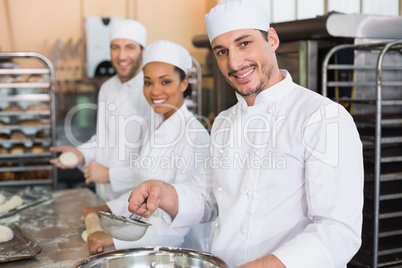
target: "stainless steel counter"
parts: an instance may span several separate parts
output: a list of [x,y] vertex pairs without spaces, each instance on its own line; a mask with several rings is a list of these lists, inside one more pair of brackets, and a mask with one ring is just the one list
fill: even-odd
[[[0,267],[70,267],[75,263],[80,260],[90,256],[89,252],[84,242],[81,237],[81,233],[85,230],[85,224],[80,220],[81,216],[81,208],[85,207],[101,205],[105,203],[97,197],[93,192],[86,188],[75,189],[56,191],[52,193],[52,198],[40,204],[23,210],[9,217],[0,219],[0,224],[6,225],[17,224],[42,247],[42,251],[34,257],[30,259],[13,261],[2,263]],[[114,248],[109,248],[104,251],[109,251],[114,250]]]

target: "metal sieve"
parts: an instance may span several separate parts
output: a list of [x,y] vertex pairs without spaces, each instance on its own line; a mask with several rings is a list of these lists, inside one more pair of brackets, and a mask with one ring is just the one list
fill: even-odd
[[114,238],[125,241],[134,241],[138,240],[144,236],[148,228],[152,224],[135,219],[133,219],[111,213],[100,211],[101,216],[100,221],[101,226],[104,232]]

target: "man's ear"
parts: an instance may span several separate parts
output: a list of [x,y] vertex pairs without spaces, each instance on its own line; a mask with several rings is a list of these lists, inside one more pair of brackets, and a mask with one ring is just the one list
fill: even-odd
[[268,40],[273,52],[275,52],[277,48],[278,48],[280,43],[279,38],[274,28],[271,27],[268,31]]

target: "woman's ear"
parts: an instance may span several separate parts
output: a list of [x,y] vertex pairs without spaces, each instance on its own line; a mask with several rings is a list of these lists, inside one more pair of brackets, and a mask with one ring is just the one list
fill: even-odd
[[181,92],[183,92],[187,89],[189,82],[189,80],[187,76],[185,79],[181,81],[181,89],[180,87]]

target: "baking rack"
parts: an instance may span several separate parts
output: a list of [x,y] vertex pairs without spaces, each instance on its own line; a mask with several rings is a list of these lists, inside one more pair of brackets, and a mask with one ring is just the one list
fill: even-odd
[[[55,113],[54,90],[55,81],[53,64],[43,54],[32,52],[10,52],[8,53],[0,53],[0,63],[4,63],[0,69],[0,120],[2,124],[0,131],[4,138],[0,140],[1,151],[0,158],[0,176],[3,175],[3,180],[0,180],[0,187],[10,186],[42,185],[57,189],[57,177],[56,168],[48,161],[56,155],[49,151],[49,147],[55,145]],[[30,110],[25,107],[34,104],[46,104],[49,110]],[[15,131],[24,133],[23,138],[15,139],[11,138],[10,134]],[[18,105],[22,110],[8,111],[4,108]],[[31,150],[35,144],[45,149],[40,152]],[[12,149],[18,146],[23,147],[22,152],[15,154]],[[22,124],[23,121],[31,121],[30,125]],[[10,175],[6,181],[5,173]],[[30,79],[33,77],[38,79]]]
[[[350,263],[354,267],[401,267],[402,263],[402,52],[402,40],[393,40],[384,42],[344,45],[339,45],[331,49],[327,54],[323,63],[322,72],[322,95],[331,97],[348,107],[357,125],[363,145],[365,175],[362,246]],[[354,58],[354,64],[339,64],[336,57],[346,51],[351,51]],[[349,89],[349,94],[339,95],[340,90]]]

